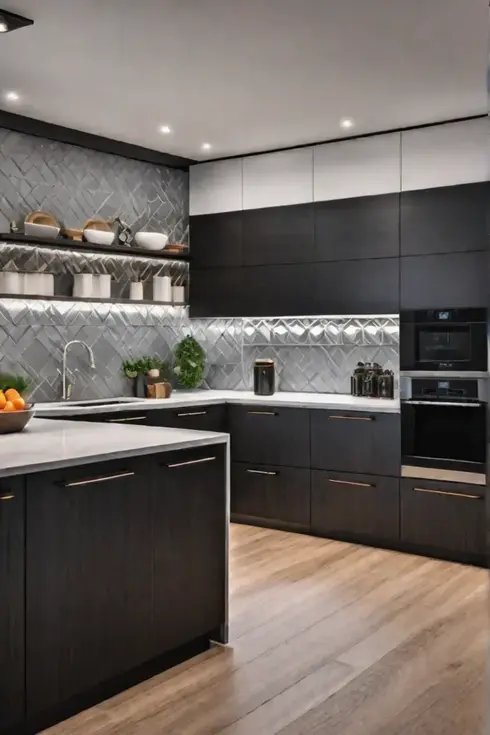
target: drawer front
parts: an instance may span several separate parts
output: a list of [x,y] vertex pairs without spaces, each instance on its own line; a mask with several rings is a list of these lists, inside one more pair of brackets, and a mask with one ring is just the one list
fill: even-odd
[[397,541],[399,537],[399,480],[395,478],[319,471],[312,471],[311,525],[314,530],[319,533],[350,538]]
[[[151,412],[143,409],[128,411],[120,411],[69,416],[66,417],[69,421],[78,421],[102,423],[116,423],[134,425],[149,425]],[[64,419],[65,417],[59,416],[58,419]]]
[[232,514],[278,521],[305,526],[310,526],[310,470],[272,465],[256,465],[234,462],[232,468],[231,508]]
[[400,426],[400,416],[396,414],[349,412],[313,410],[311,414],[311,468],[381,475],[399,476],[401,467]]
[[484,487],[422,480],[412,480],[402,479],[401,484],[401,538],[403,542],[447,552],[476,555],[483,555],[485,551],[485,512]]
[[283,408],[255,405],[229,407],[232,459],[236,461],[309,468],[310,464],[310,447],[309,414],[307,409]]
[[226,407],[223,403],[222,405],[202,406],[188,406],[176,409],[155,409],[147,412],[148,418],[150,425],[156,426],[208,431],[224,432],[227,430],[226,423]]

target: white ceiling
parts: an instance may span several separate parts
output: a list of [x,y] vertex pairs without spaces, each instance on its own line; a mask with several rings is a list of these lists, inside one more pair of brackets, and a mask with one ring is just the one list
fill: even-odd
[[[0,102],[1,107],[24,115],[191,158],[204,159],[325,140],[345,134],[338,126],[343,115],[355,118],[357,127],[349,135],[485,113],[486,109],[486,69],[488,54],[488,0],[41,0],[0,0],[1,7],[35,19],[35,26],[0,36],[0,94],[13,89],[23,96],[17,104]],[[157,129],[162,124],[172,125],[173,135],[162,136]],[[212,150],[204,155],[199,147],[204,140],[212,143]]]

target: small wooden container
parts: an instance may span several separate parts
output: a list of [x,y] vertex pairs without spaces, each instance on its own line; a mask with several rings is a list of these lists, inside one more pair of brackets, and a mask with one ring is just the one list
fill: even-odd
[[149,398],[161,399],[165,399],[170,397],[172,391],[172,387],[170,383],[166,382],[159,383],[149,383],[147,387],[148,395]]

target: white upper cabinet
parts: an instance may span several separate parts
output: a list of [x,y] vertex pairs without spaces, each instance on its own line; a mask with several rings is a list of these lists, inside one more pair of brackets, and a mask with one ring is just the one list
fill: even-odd
[[490,180],[490,139],[489,122],[487,118],[445,124],[402,132],[402,190],[412,190],[448,186]]
[[313,149],[309,147],[247,157],[243,159],[243,209],[252,209],[297,204],[313,201]]
[[324,201],[383,194],[400,191],[400,155],[401,137],[399,133],[388,134],[348,140],[316,146],[314,150],[314,201]]
[[242,210],[242,159],[231,159],[222,161],[192,165],[189,170],[190,178],[190,215],[208,214],[238,210]]

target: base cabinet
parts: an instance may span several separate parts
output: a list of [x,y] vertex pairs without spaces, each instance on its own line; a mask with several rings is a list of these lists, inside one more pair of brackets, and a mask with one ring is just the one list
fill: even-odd
[[423,554],[433,552],[439,555],[450,554],[461,557],[483,557],[486,551],[485,536],[485,488],[480,486],[422,480],[401,479],[401,542],[420,548]]
[[24,609],[25,597],[24,574],[24,485],[23,478],[0,479],[0,671],[0,731],[9,728],[13,728],[21,722],[24,716],[25,699],[24,692],[24,658],[25,654],[24,635],[25,616]]
[[227,416],[226,405],[222,404],[221,405],[201,406],[188,406],[176,409],[154,409],[146,412],[148,424],[154,426],[188,429],[206,431],[227,432]]
[[399,480],[395,478],[365,475],[312,471],[311,524],[313,530],[319,534],[341,538],[377,541],[382,542],[397,542],[399,538],[399,516],[400,512],[399,491]]
[[303,469],[272,465],[255,465],[235,462],[232,466],[232,476],[231,505],[232,519],[262,519],[266,522],[277,522],[308,529],[310,525],[310,473],[309,469]]
[[226,498],[225,451],[222,444],[195,450],[183,451],[162,455],[153,467],[151,480],[153,537],[152,548],[153,590],[153,644],[156,655],[162,654],[175,647],[216,630],[224,623],[226,606],[225,595],[226,585],[224,560],[226,556]]

